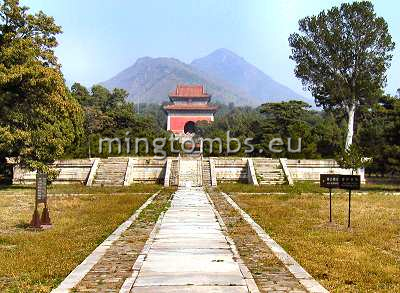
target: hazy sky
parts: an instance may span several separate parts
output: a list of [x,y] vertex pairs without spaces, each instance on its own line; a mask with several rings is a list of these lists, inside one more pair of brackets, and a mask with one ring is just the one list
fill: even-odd
[[[302,86],[293,73],[294,63],[289,59],[290,51],[287,41],[289,34],[298,30],[297,22],[300,18],[317,13],[344,1],[324,0],[262,0],[256,1],[240,0],[142,0],[138,1],[118,0],[108,1],[98,0],[26,0],[21,2],[36,11],[41,9],[47,14],[53,16],[58,24],[62,26],[64,33],[60,36],[57,54],[63,67],[63,72],[68,82],[77,81],[89,86],[107,79],[134,63],[137,58],[145,56],[156,57],[175,57],[185,62],[190,62],[194,59],[206,55],[218,48],[228,48],[258,67],[273,78],[307,97],[311,95],[302,91]],[[388,23],[393,38],[397,45],[388,78],[387,92],[393,94],[400,85],[400,29],[399,4],[398,0],[373,1],[378,15],[384,17]]]

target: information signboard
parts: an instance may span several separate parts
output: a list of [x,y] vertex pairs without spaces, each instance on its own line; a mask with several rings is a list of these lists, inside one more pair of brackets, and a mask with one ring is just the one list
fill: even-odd
[[339,176],[341,175],[335,174],[320,174],[320,187],[332,189],[335,188],[339,188]]
[[320,174],[320,187],[329,188],[329,199],[330,203],[329,206],[330,213],[329,218],[332,223],[332,198],[331,189],[336,188],[345,189],[349,191],[349,196],[348,219],[348,228],[350,228],[351,220],[351,190],[359,190],[361,182],[360,175],[351,175],[329,174]]
[[36,202],[39,203],[47,203],[47,174],[38,172],[36,175]]
[[360,179],[360,175],[340,175],[339,178],[339,186],[341,189],[352,190],[359,190],[361,181]]

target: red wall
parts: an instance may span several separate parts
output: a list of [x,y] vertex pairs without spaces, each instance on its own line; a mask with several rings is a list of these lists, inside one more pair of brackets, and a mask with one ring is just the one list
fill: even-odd
[[175,133],[183,133],[184,129],[184,125],[189,121],[191,121],[195,122],[203,120],[211,122],[212,121],[212,117],[211,115],[209,116],[170,116],[170,130],[174,132]]

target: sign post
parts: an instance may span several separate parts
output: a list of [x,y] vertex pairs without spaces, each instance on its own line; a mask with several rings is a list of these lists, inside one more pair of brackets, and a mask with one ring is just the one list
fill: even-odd
[[349,191],[349,197],[348,212],[348,228],[350,228],[351,224],[351,188]]
[[332,196],[331,192],[332,190],[330,187],[329,190],[329,222],[332,223]]
[[329,190],[329,222],[332,223],[332,188],[338,188],[339,186],[339,175],[337,174],[320,174],[320,187],[328,188]]
[[[30,225],[30,227],[36,229],[40,229],[44,226],[48,226],[47,227],[51,226],[51,222],[49,212],[47,205],[47,173],[37,172],[36,177],[36,185],[35,204],[35,208]],[[38,206],[40,203],[44,203],[44,207],[41,218],[40,218],[38,210]]]
[[339,180],[339,185],[341,189],[346,189],[349,191],[349,195],[348,214],[348,228],[352,227],[351,226],[351,191],[354,190],[359,190],[361,181],[360,179],[360,175],[340,175]]
[[32,216],[32,219],[30,223],[30,227],[36,229],[40,229],[41,227],[41,223],[39,214],[38,209],[37,202],[35,199],[35,207],[34,212]]
[[345,189],[349,191],[348,217],[348,229],[351,225],[351,190],[359,190],[361,181],[360,179],[360,175],[351,175],[329,174],[320,174],[320,187],[329,188],[329,210],[330,215],[329,216],[330,222],[332,222],[332,196],[331,192],[332,188],[336,188]]

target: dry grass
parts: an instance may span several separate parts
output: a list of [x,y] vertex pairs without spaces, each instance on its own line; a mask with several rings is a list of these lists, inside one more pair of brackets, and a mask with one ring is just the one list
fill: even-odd
[[[135,184],[126,187],[122,186],[103,186],[105,187],[96,186],[88,187],[84,185],[80,184],[58,184],[53,185],[48,185],[48,193],[51,194],[113,194],[141,193],[153,193],[159,190],[162,186],[155,184]],[[16,194],[21,195],[33,195],[35,192],[35,185],[9,185],[7,186],[0,186],[0,195]]]
[[233,193],[292,193],[296,194],[303,193],[323,193],[327,190],[319,187],[319,185],[312,182],[300,182],[293,186],[290,186],[286,184],[282,185],[263,185],[257,186],[249,184],[237,183],[226,183],[218,184],[218,189],[226,192]]
[[357,194],[352,196],[352,229],[347,229],[347,219],[348,197],[344,195],[335,195],[333,201],[333,224],[328,224],[328,196],[320,194],[296,195],[292,193],[284,195],[251,195],[239,194],[234,196],[234,200],[243,208],[280,244],[307,270],[326,287],[333,292],[400,292],[400,196],[379,194],[371,192],[367,194]]
[[[226,183],[218,184],[218,188],[223,191],[231,193],[285,193],[297,195],[300,194],[307,194],[311,193],[320,194],[327,193],[328,189],[319,187],[319,183],[305,181],[303,182],[297,182],[294,186],[290,186],[286,184],[280,185],[263,185],[257,186],[248,184],[238,183]],[[376,192],[388,193],[396,192],[400,192],[400,185],[378,184],[363,184],[360,191],[354,191],[355,193]],[[331,191],[334,193],[346,193],[346,191],[338,189],[335,189]]]
[[[33,209],[33,199],[30,195],[11,195],[12,193],[20,194],[20,190],[34,192],[27,188],[12,188],[5,191],[8,195],[0,195],[0,292],[47,292],[56,285],[120,224],[130,216],[152,193],[142,194],[126,194],[126,192],[132,193],[133,188],[127,189],[119,194],[113,196],[101,194],[74,196],[49,196],[49,203],[50,213],[54,228],[44,231],[34,232],[25,230],[31,217]],[[89,193],[86,188],[74,190],[72,186],[68,186],[71,193]]]

